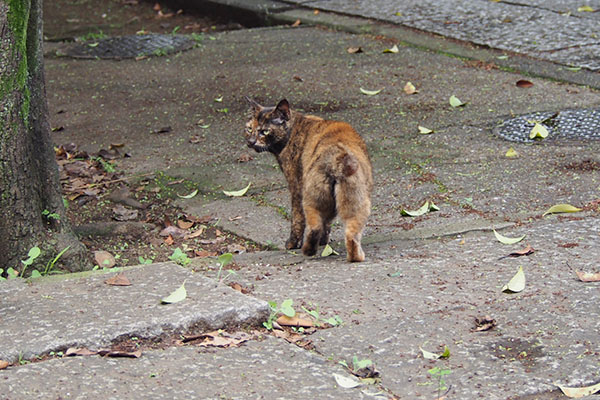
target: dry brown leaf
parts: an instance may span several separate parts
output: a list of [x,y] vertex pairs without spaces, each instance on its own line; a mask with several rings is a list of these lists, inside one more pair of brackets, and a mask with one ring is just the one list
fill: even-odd
[[348,46],[347,51],[349,54],[353,54],[362,53],[363,51],[361,47],[349,47]]
[[298,19],[290,26],[295,27],[297,27],[301,25],[301,21],[302,20]]
[[116,286],[131,286],[131,282],[129,280],[123,273],[120,273],[106,280],[105,279],[105,283],[109,285]]
[[0,360],[0,370],[6,369],[10,364],[6,361],[4,360]]
[[231,334],[224,332],[214,331],[203,334],[184,337],[182,341],[184,343],[200,340],[202,341],[196,344],[201,347],[237,347],[241,344],[253,338],[253,335],[243,332],[239,332]]
[[580,281],[585,282],[600,282],[600,273],[586,273],[579,271],[575,271]]
[[474,332],[478,332],[490,330],[496,326],[497,325],[496,320],[487,315],[481,318],[475,318],[475,321],[476,327],[471,330]]
[[194,222],[192,221],[180,220],[177,221],[177,226],[182,229],[187,230],[193,226],[194,224]]
[[509,256],[514,257],[524,256],[532,254],[536,251],[528,244],[524,249],[510,253]]
[[516,86],[520,88],[529,88],[533,86],[534,84],[531,82],[527,80],[519,80],[516,82]]
[[159,235],[164,237],[169,236],[171,236],[175,238],[180,238],[185,236],[189,233],[185,230],[172,225],[170,225],[163,229],[159,234]]
[[195,250],[194,253],[196,257],[212,257],[217,256],[217,252],[211,251],[199,250]]
[[203,234],[205,229],[204,227],[200,227],[200,228],[193,232],[184,236],[184,239],[191,239],[199,237]]
[[313,12],[314,15],[317,15],[321,12],[317,9],[315,9]]
[[310,320],[298,317],[299,316],[289,317],[285,315],[283,315],[278,318],[277,318],[276,322],[283,326],[287,326],[300,327],[308,328],[313,326],[313,322]]
[[418,91],[414,85],[410,82],[407,82],[404,87],[403,89],[406,94],[410,95],[418,93]]
[[174,243],[173,237],[170,235],[164,239],[164,243],[170,246],[171,245]]
[[104,350],[99,350],[98,353],[100,356],[113,357],[135,358],[139,358],[142,354],[141,350],[137,350],[132,352],[115,350],[102,349]]
[[153,6],[153,10],[156,11],[160,11],[161,9],[161,7],[159,3],[158,2]]
[[294,80],[299,82],[303,82],[303,80],[300,76],[296,75],[294,76],[293,77]]
[[113,255],[106,251],[95,251],[94,253],[94,257],[96,262],[99,267],[104,268],[112,268],[116,263],[116,261]]
[[65,352],[65,356],[84,356],[95,355],[99,353],[97,351],[93,351],[86,348],[76,348],[70,347],[72,348],[68,348]]
[[[246,153],[242,153],[244,154],[239,155],[237,159],[237,162],[242,163],[248,162],[252,160],[253,160],[253,158],[250,154]],[[294,79],[296,78],[295,76]]]

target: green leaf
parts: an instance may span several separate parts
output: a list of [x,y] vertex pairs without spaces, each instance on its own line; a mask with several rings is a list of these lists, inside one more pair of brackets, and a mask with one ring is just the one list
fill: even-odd
[[198,189],[194,190],[194,191],[187,195],[181,195],[177,194],[177,196],[183,199],[190,199],[194,197],[198,194]]
[[170,304],[180,302],[184,300],[187,296],[187,292],[184,285],[185,285],[185,280],[182,285],[168,296],[162,299],[161,298],[161,303],[164,304]]
[[529,135],[530,139],[540,138],[543,139],[547,137],[548,136],[548,132],[547,128],[543,125],[539,123],[536,122]]
[[421,351],[424,359],[433,360],[441,358],[439,357],[441,356],[432,352],[427,351],[420,347],[419,348]]
[[281,307],[281,312],[285,315],[289,317],[294,317],[296,313],[292,306],[293,302],[293,300],[291,299],[287,299],[282,302]]
[[418,126],[419,133],[422,134],[429,134],[434,133],[434,131],[425,127],[421,126]]
[[244,195],[247,192],[251,185],[251,181],[246,187],[240,190],[236,191],[223,191],[223,192],[226,196],[233,197],[240,197]]
[[364,89],[361,87],[360,89],[361,93],[362,93],[369,96],[373,96],[378,94],[384,89],[374,90],[368,90]]
[[411,211],[402,209],[401,211],[401,215],[406,216],[410,216],[414,217],[423,215],[428,212],[430,208],[430,204],[427,200],[419,209],[415,211]]
[[542,216],[544,216],[548,214],[563,213],[572,213],[582,211],[582,209],[578,208],[575,207],[569,204],[558,204],[549,208]]
[[34,259],[38,257],[41,253],[41,251],[39,247],[35,246],[31,248],[28,253],[28,256]]
[[224,267],[230,263],[231,263],[233,259],[233,255],[230,253],[224,253],[218,257],[218,262],[222,265],[220,266]]
[[207,129],[212,125],[210,124],[205,124],[204,125],[200,125],[198,126],[202,129]]
[[42,277],[41,273],[37,270],[33,270],[31,274],[31,278],[38,278]]
[[361,369],[366,368],[372,365],[372,361],[369,359],[358,360],[357,356],[353,356],[353,367],[354,371],[357,371]]
[[500,60],[505,60],[509,58],[510,57],[506,55],[503,55],[495,57]]
[[329,256],[333,254],[335,255],[339,255],[339,253],[332,248],[329,244],[326,244],[322,251],[321,256],[321,257],[325,257]]
[[398,53],[399,51],[399,50],[397,46],[398,45],[394,45],[394,46],[388,49],[383,50],[383,53]]
[[504,244],[514,244],[519,242],[525,238],[525,235],[521,236],[522,237],[513,238],[507,237],[500,234],[494,229],[493,231],[495,236],[498,241]]
[[579,398],[588,396],[600,391],[600,383],[591,386],[583,387],[578,388],[572,387],[563,386],[557,383],[554,383],[567,397],[572,398]]
[[512,293],[516,293],[522,291],[525,287],[526,282],[524,273],[522,265],[517,272],[511,279],[502,289],[503,292]]
[[513,147],[510,147],[508,151],[506,152],[505,157],[510,158],[514,158],[518,157],[518,155],[517,151],[515,151]]
[[449,358],[450,356],[450,351],[448,347],[446,346],[444,346],[444,350],[442,354],[441,353],[440,358]]
[[223,101],[223,96],[221,96],[219,97],[214,99],[215,102],[219,102],[219,103]]
[[437,206],[431,201],[429,205],[429,211],[440,211],[440,208]]
[[463,102],[454,95],[452,95],[449,99],[449,104],[453,107],[455,108],[464,106],[466,103]]

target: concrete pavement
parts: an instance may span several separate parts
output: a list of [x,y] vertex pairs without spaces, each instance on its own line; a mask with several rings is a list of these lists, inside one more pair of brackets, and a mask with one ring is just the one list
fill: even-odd
[[[563,399],[554,382],[575,386],[597,383],[599,331],[598,283],[579,282],[574,271],[598,272],[600,175],[598,141],[545,140],[535,144],[510,143],[493,135],[493,128],[507,118],[531,112],[600,106],[600,93],[587,87],[530,77],[533,88],[515,86],[524,75],[402,44],[398,53],[382,53],[394,43],[392,39],[303,27],[282,27],[219,33],[192,50],[169,57],[122,61],[47,59],[48,94],[54,125],[66,127],[55,139],[76,142],[93,151],[120,139],[133,151],[119,166],[128,171],[160,172],[195,183],[204,195],[179,201],[184,210],[215,216],[226,229],[252,239],[280,247],[287,232],[288,192],[271,155],[252,154],[253,160],[239,164],[237,157],[247,152],[242,136],[246,105],[241,97],[248,94],[268,104],[286,96],[292,105],[327,118],[349,121],[365,137],[375,168],[374,208],[365,235],[367,262],[356,264],[345,263],[339,223],[333,226],[333,245],[342,255],[312,259],[278,250],[236,256],[236,280],[251,291],[248,297],[215,283],[215,260],[195,259],[190,270],[171,264],[132,268],[133,293],[106,286],[98,275],[65,280],[1,283],[2,356],[13,362],[26,355],[43,355],[80,342],[89,347],[102,346],[125,336],[156,338],[168,332],[185,334],[206,311],[230,310],[243,318],[227,326],[252,332],[265,317],[265,301],[293,300],[295,309],[319,310],[320,318],[340,317],[343,324],[305,336],[311,346],[295,346],[264,331],[239,347],[215,348],[167,346],[145,350],[139,359],[88,357],[54,358],[0,371],[0,397],[10,399],[49,398],[382,398],[431,399],[447,392],[446,399]],[[382,381],[348,390],[336,382],[333,374],[350,375],[338,362],[352,363],[353,357],[372,360]],[[156,302],[187,279],[191,298],[170,307]],[[509,295],[500,291],[522,266],[527,280],[523,291]],[[401,216],[401,209],[415,210],[430,199],[441,209],[415,218]],[[563,215],[542,215],[552,204],[569,203],[586,211]],[[242,188],[250,181],[254,184],[246,196],[231,200],[220,190]],[[494,238],[493,228],[510,237],[527,236],[519,244],[503,245]],[[173,126],[172,134],[147,139],[152,124]],[[475,319],[489,316],[497,322],[492,330],[477,332]],[[446,345],[451,350],[449,359],[427,360],[419,348],[440,354]],[[72,96],[73,88],[87,88],[95,94],[85,102]],[[527,245],[536,249],[530,256],[501,258]],[[468,103],[456,109],[447,103],[451,94]],[[410,80],[420,92],[409,96],[402,88]],[[383,90],[376,96],[364,96],[359,88]],[[418,125],[434,130],[431,135],[418,134]],[[510,146],[520,154],[517,158],[505,157]],[[363,53],[348,54],[347,47],[362,47]],[[193,147],[188,140],[194,135],[204,139]],[[198,119],[211,124],[208,131],[197,126]],[[441,381],[434,369],[448,372]],[[463,45],[437,38],[451,47]],[[595,72],[579,72],[595,80]],[[338,21],[356,21],[328,15]]]

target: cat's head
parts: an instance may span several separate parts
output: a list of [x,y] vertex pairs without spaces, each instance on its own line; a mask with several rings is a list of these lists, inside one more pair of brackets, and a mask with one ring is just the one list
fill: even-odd
[[250,118],[246,124],[245,131],[245,135],[248,146],[259,152],[268,151],[278,155],[286,145],[289,138],[289,130],[291,115],[289,104],[286,99],[281,100],[275,107],[266,107],[262,106],[246,96],[246,100],[251,104],[250,113]]

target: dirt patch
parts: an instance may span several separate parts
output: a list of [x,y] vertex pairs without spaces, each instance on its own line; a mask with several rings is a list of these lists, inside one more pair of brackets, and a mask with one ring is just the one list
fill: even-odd
[[588,159],[587,160],[570,162],[564,165],[565,169],[578,172],[591,172],[600,170],[600,162],[594,160]]
[[67,0],[44,1],[44,33],[46,40],[55,41],[73,40],[78,38],[87,39],[96,39],[107,36],[130,35],[141,32],[170,34],[174,32],[186,34],[204,32],[213,32],[244,28],[240,24],[222,17],[210,15],[199,15],[197,11],[170,9],[160,2],[139,0],[81,0],[77,1]]

